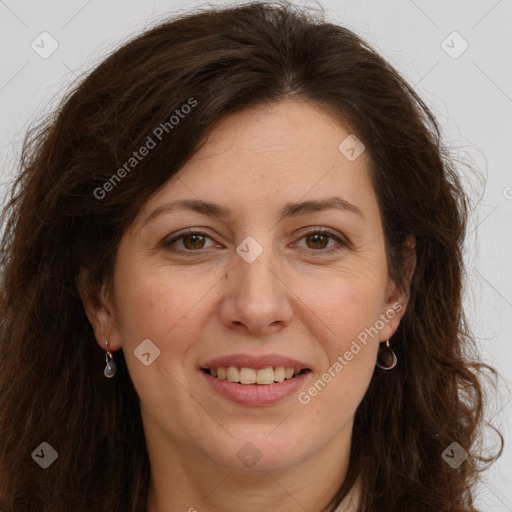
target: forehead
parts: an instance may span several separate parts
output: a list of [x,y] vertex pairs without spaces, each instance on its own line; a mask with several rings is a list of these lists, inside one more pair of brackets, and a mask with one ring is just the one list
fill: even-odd
[[355,137],[350,128],[331,117],[323,108],[311,102],[286,100],[278,103],[253,107],[233,114],[221,120],[204,139],[199,149],[176,175],[195,181],[207,180],[211,183],[233,187],[242,186],[245,182],[253,180],[258,187],[286,186],[290,191],[297,184],[303,191],[301,196],[308,192],[305,187],[329,187],[352,182],[369,185],[368,160],[364,150],[353,160],[347,158],[345,145]]
[[325,151],[324,157],[339,157],[338,150],[339,143],[352,133],[347,124],[341,123],[328,114],[325,107],[302,100],[284,100],[277,103],[254,106],[232,114],[218,122],[206,137],[201,148],[195,156],[199,158],[213,158],[221,154],[225,157],[248,154],[261,154],[270,153],[281,154],[289,158],[299,159],[307,152],[312,160]]
[[[352,161],[340,150],[340,145],[352,136],[350,128],[341,124],[316,105],[302,101],[284,101],[279,103],[255,107],[232,114],[218,122],[205,138],[199,149],[153,198],[144,209],[145,217],[149,214],[148,209],[162,206],[164,202],[174,202],[185,199],[189,201],[217,203],[233,214],[245,209],[261,214],[274,208],[281,217],[285,211],[293,210],[292,203],[338,198],[338,206],[344,201],[357,206],[351,210],[368,209],[370,202],[375,200],[368,172],[368,160],[364,151]],[[214,209],[210,207],[208,211],[219,218]]]

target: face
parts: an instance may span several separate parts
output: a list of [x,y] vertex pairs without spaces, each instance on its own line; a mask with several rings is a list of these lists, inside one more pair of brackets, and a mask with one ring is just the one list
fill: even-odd
[[[369,160],[364,150],[358,157],[337,148],[351,134],[350,127],[340,125],[318,106],[303,102],[285,101],[231,115],[218,125],[195,156],[145,204],[122,240],[115,263],[113,296],[90,315],[101,348],[107,338],[111,352],[122,348],[139,399],[148,446],[163,443],[191,461],[240,470],[249,467],[246,455],[260,457],[259,469],[281,468],[310,460],[328,446],[348,446],[354,414],[366,391],[374,371],[379,342],[391,338],[405,309],[405,299],[389,276],[379,206],[368,174]],[[169,203],[180,200],[214,203],[217,209],[172,207]],[[331,207],[308,207],[306,202],[331,200]],[[219,379],[229,365],[228,379],[247,383],[237,383]],[[282,381],[270,384],[251,383],[255,377],[260,382]]]

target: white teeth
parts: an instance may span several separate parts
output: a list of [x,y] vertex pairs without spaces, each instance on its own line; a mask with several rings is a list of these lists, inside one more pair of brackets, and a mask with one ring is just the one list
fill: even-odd
[[244,367],[240,368],[233,366],[223,367],[213,368],[209,370],[211,375],[222,380],[226,380],[230,382],[245,384],[272,384],[275,382],[281,382],[292,378],[300,373],[300,369],[280,367],[269,367],[261,369],[256,369]]
[[240,377],[238,368],[233,366],[231,366],[227,368],[226,375],[226,379],[230,382],[239,382],[239,377]]
[[243,384],[255,384],[256,382],[256,370],[251,368],[241,368],[239,374],[239,382]]
[[262,369],[258,369],[256,373],[256,383],[259,384],[270,384],[274,383],[274,371],[272,367]]
[[285,368],[283,367],[278,367],[274,368],[274,381],[279,382],[280,382],[285,380]]

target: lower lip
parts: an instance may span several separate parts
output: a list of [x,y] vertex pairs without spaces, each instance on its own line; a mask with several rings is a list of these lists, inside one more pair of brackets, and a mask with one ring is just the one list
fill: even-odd
[[233,383],[226,380],[219,379],[202,370],[200,370],[208,382],[216,392],[236,403],[244,405],[257,406],[271,405],[297,392],[300,387],[309,376],[312,371],[306,371],[291,379],[276,383],[267,385]]

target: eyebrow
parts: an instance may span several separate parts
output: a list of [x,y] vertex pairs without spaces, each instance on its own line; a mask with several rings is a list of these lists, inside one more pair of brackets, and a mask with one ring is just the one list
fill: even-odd
[[[280,213],[279,221],[292,217],[296,217],[304,214],[332,209],[336,209],[353,213],[364,220],[364,215],[360,209],[351,203],[339,197],[333,197],[321,200],[311,200],[302,202],[288,203],[283,207]],[[208,216],[219,219],[225,219],[230,217],[234,214],[230,209],[214,203],[197,199],[182,199],[168,202],[158,207],[146,218],[141,227],[145,225],[162,213],[178,209],[184,209],[193,211]]]

